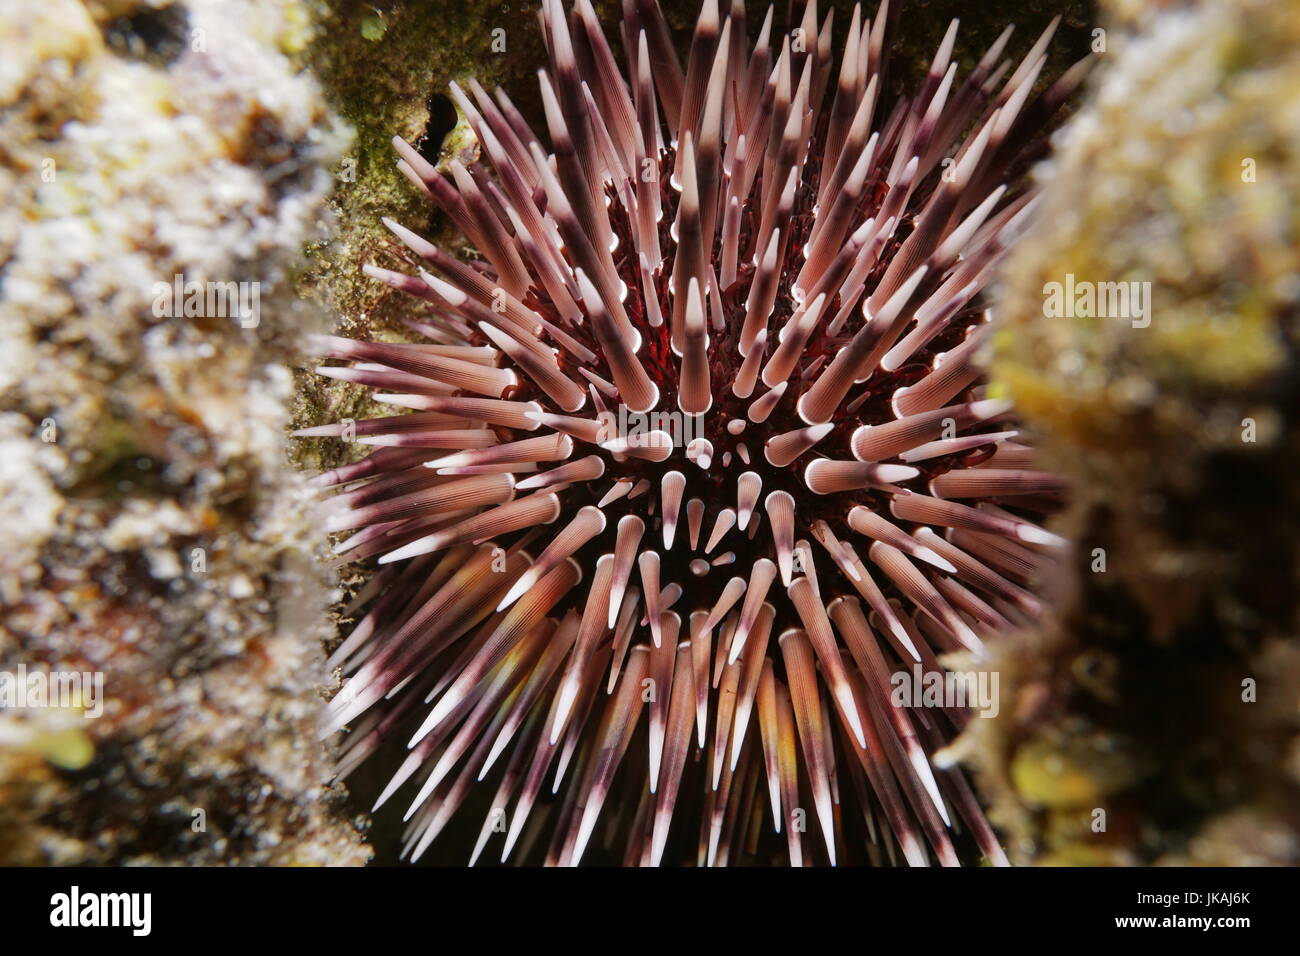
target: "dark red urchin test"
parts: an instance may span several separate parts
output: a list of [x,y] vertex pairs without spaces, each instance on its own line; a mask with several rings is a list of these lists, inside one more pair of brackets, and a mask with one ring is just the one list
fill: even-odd
[[401,171],[462,231],[481,259],[459,259],[390,221],[418,275],[367,267],[368,274],[425,301],[428,317],[407,323],[426,345],[320,339],[321,353],[346,363],[319,371],[366,387],[407,414],[301,430],[378,446],[368,457],[315,479],[334,489],[328,530],[355,532],[335,548],[350,560],[378,559],[378,570],[351,605],[361,620],[330,660],[349,678],[329,706],[326,734],[348,727],[338,773],[343,778],[396,734],[414,736],[380,803],[410,784],[404,855],[417,860],[449,823],[479,828],[476,849],[513,862],[657,864],[1007,862],[961,770],[931,760],[971,719],[968,707],[893,701],[894,675],[945,674],[937,655],[964,649],[978,658],[988,637],[1017,627],[1041,610],[1032,588],[1062,544],[1040,524],[1064,493],[1058,477],[1034,469],[1008,403],[988,397],[974,356],[990,325],[980,294],[1033,211],[1032,191],[1013,186],[1044,145],[1044,127],[1087,72],[1083,62],[1035,96],[1054,22],[1014,69],[1002,57],[1009,28],[960,84],[952,60],[955,20],[917,94],[881,110],[889,2],[865,22],[856,7],[836,65],[829,14],[819,27],[815,1],[774,49],[770,6],[752,51],[740,0],[725,14],[705,0],[683,70],[656,0],[624,0],[625,81],[588,0],[566,15],[558,0],[542,4],[550,69],[539,73],[546,131],[539,137],[502,92],[452,89],[485,161],[436,169],[398,138]]

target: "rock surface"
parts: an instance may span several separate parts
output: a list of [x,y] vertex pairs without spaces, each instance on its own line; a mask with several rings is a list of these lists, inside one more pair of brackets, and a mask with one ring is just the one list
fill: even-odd
[[[1090,100],[1060,135],[1036,232],[1021,244],[1007,267],[993,373],[1036,431],[1047,463],[1073,478],[1077,497],[1062,530],[1076,541],[1075,571],[1062,609],[1038,632],[1002,646],[998,659],[1006,705],[999,720],[978,721],[966,742],[1019,860],[1052,863],[1294,864],[1300,861],[1300,587],[1300,499],[1295,475],[1300,436],[1300,252],[1294,239],[1300,223],[1300,8],[1252,0],[1149,5],[1113,0],[1109,51]],[[1150,315],[1052,317],[1044,311],[1049,283],[1065,283],[1071,274],[1076,283],[1149,282]]]
[[[325,322],[293,294],[294,273],[304,241],[318,233],[321,207],[346,139],[296,60],[311,37],[307,7],[297,0],[99,0],[19,0],[0,14],[0,193],[9,197],[0,210],[0,395],[0,513],[6,540],[0,555],[0,671],[103,673],[103,714],[94,720],[68,709],[6,708],[0,718],[0,863],[360,864],[369,852],[327,781],[331,762],[314,731],[325,673],[320,649],[329,594],[307,496],[283,454],[290,361],[299,332]],[[215,297],[186,313],[159,294],[178,276],[195,283],[245,283],[239,310]]]

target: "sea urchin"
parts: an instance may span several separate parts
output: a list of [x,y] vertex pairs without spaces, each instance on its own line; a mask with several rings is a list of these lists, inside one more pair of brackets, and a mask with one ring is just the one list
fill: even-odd
[[503,92],[451,89],[486,161],[435,168],[398,138],[399,168],[464,234],[481,259],[460,259],[390,221],[418,275],[367,266],[368,274],[425,301],[428,317],[406,323],[430,344],[389,344],[324,337],[319,352],[348,364],[319,369],[413,412],[301,430],[379,446],[367,457],[314,479],[341,492],[329,501],[329,531],[354,531],[335,550],[380,565],[351,607],[364,615],[331,659],[349,678],[329,706],[326,734],[351,726],[338,771],[343,777],[402,729],[410,750],[379,802],[413,782],[404,853],[418,859],[482,780],[491,789],[475,850],[522,862],[730,863],[957,862],[963,854],[1006,860],[960,769],[933,769],[931,758],[970,718],[961,704],[897,703],[892,674],[943,674],[937,654],[969,650],[1039,611],[1032,584],[1061,543],[1035,520],[1059,503],[1061,481],[1032,467],[1006,402],[987,397],[974,356],[990,325],[979,295],[1035,205],[1019,174],[1043,146],[1042,129],[1085,74],[1084,63],[1035,96],[1054,22],[1014,70],[1002,58],[1009,28],[961,83],[955,83],[954,20],[918,93],[881,111],[889,0],[866,22],[855,8],[836,69],[830,16],[819,26],[815,0],[774,50],[771,7],[750,50],[743,2],[705,0],[683,70],[656,0],[624,0],[625,81],[588,0],[566,15],[558,0],[544,0],[541,19],[551,67],[539,73],[546,132],[538,136]]

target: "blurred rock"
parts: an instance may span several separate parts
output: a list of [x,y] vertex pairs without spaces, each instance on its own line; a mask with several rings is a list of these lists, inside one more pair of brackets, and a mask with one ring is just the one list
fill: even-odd
[[[93,720],[66,709],[9,707],[0,717],[0,863],[360,863],[369,853],[328,781],[329,757],[314,731],[325,674],[321,652],[328,592],[308,495],[286,462],[284,432],[293,383],[286,369],[300,331],[325,322],[293,294],[302,243],[320,233],[320,213],[346,140],[296,59],[311,37],[306,5],[298,0],[87,0],[12,0],[0,17],[0,192],[8,198],[0,210],[0,515],[6,534],[0,557],[0,670],[103,673],[103,715]],[[206,292],[189,314],[166,294],[178,276]]]
[[[1003,644],[994,660],[1010,703],[996,721],[978,721],[963,747],[976,763],[1018,860],[1048,863],[1300,863],[1300,544],[1300,495],[1296,450],[1300,445],[1300,197],[1300,6],[1249,0],[1148,4],[1111,0],[1113,27],[1091,99],[1059,136],[1036,232],[1019,245],[1007,267],[993,373],[1037,433],[1046,463],[1074,479],[1076,502],[1058,528],[1077,542],[1065,603],[1038,632]],[[1053,283],[1148,283],[1150,311],[1113,309],[1103,318],[1051,316],[1045,304]]]

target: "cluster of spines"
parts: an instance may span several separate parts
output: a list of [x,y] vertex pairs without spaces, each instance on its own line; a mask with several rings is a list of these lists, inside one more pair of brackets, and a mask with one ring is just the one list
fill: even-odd
[[[939,653],[983,650],[982,636],[1011,629],[1039,611],[1032,590],[1061,542],[1026,515],[1050,512],[1063,490],[1056,476],[1034,470],[1005,403],[985,397],[974,355],[989,325],[977,297],[1034,209],[1033,194],[1006,188],[1040,143],[1043,126],[1083,77],[1086,62],[1034,97],[1054,22],[1014,70],[1002,58],[1010,29],[957,85],[953,22],[919,91],[879,118],[889,0],[866,22],[855,9],[836,72],[829,15],[819,24],[815,2],[773,54],[771,8],[750,51],[743,4],[704,3],[683,69],[655,0],[625,0],[622,29],[629,76],[625,82],[590,4],[544,0],[541,17],[552,69],[539,74],[549,150],[503,92],[451,90],[487,162],[435,168],[398,138],[399,167],[465,235],[482,260],[461,260],[390,220],[389,229],[423,265],[415,276],[367,265],[368,274],[428,302],[428,316],[406,323],[430,344],[384,344],[323,337],[320,351],[350,364],[320,369],[410,413],[300,431],[380,446],[368,457],[315,479],[343,491],[332,499],[328,529],[355,532],[335,548],[349,560],[378,557],[379,569],[350,608],[364,615],[330,661],[349,675],[323,730],[351,727],[338,771],[345,776],[392,735],[414,728],[407,757],[378,800],[417,779],[404,852],[418,859],[480,780],[500,776],[473,858],[504,830],[502,855],[574,864],[583,857],[614,786],[624,795],[603,845],[625,862],[660,863],[683,805],[698,816],[696,861],[711,864],[764,857],[762,782],[789,861],[838,861],[854,826],[869,838],[852,859],[957,862],[950,827],[963,821],[975,849],[994,863],[1006,860],[959,769],[933,770],[930,759],[968,720],[962,708],[910,709],[891,704],[890,675],[902,667],[942,673]],[[685,448],[665,429],[610,434],[616,407],[638,414],[671,408],[699,426]],[[859,803],[855,825],[842,808],[846,777]]]

